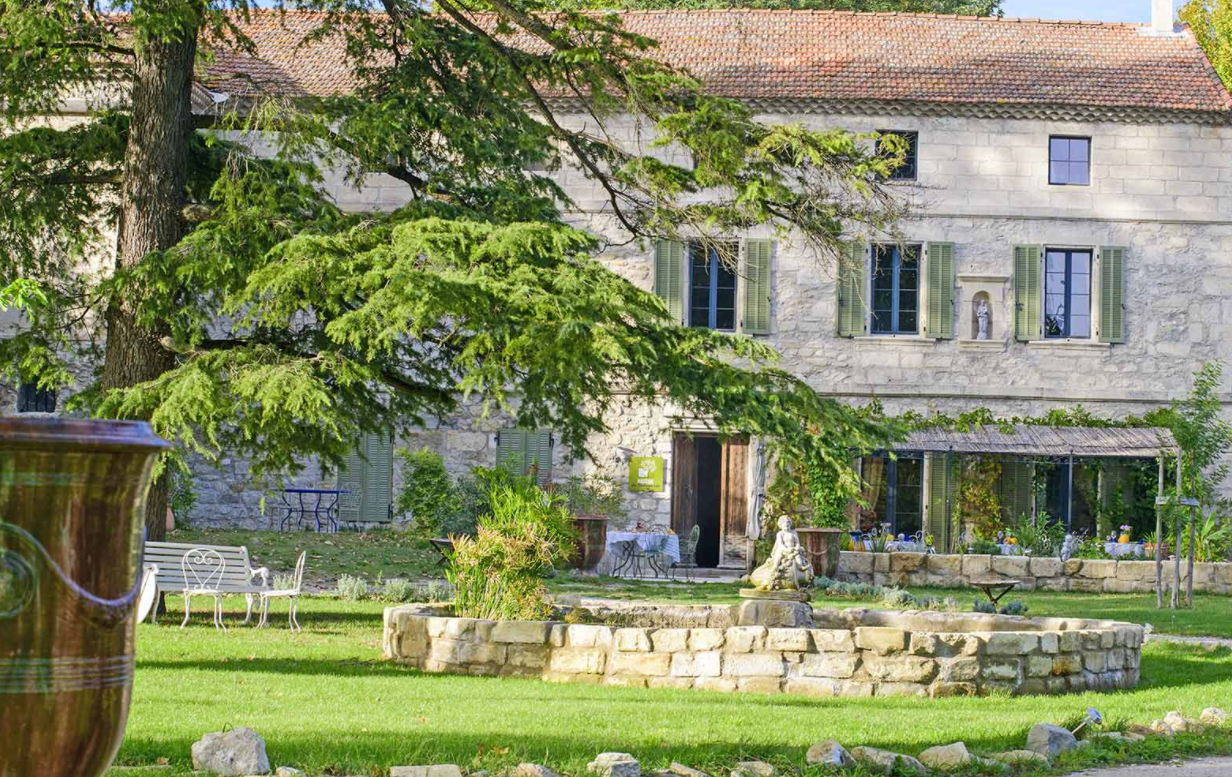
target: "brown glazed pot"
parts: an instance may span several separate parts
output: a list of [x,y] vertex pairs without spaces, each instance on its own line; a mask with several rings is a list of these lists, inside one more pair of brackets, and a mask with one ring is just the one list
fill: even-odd
[[815,575],[833,578],[837,572],[843,535],[848,531],[840,528],[824,528],[802,527],[796,529],[807,557],[812,565]]
[[0,418],[0,772],[0,777],[98,777],[108,768],[120,744],[126,720],[134,669],[135,609],[140,581],[145,496],[156,454],[168,447],[144,422]]
[[572,566],[577,569],[589,571],[597,567],[606,550],[607,517],[600,515],[575,515],[573,521],[575,529],[579,534],[572,559]]

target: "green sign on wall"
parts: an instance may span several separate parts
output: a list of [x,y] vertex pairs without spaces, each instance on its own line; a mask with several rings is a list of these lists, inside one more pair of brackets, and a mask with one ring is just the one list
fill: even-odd
[[663,457],[645,456],[635,456],[630,459],[628,489],[634,492],[653,492],[662,491],[664,486],[664,461]]

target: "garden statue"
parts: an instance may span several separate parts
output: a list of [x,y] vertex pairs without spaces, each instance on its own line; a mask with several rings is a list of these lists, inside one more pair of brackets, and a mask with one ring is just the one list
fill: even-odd
[[1080,544],[1080,540],[1072,534],[1067,533],[1064,538],[1059,556],[1063,562],[1070,560]]
[[[804,598],[799,593],[807,591],[814,578],[812,566],[806,556],[798,535],[794,530],[791,519],[785,515],[778,519],[779,528],[771,554],[765,562],[750,574],[753,596],[783,592],[793,592],[797,594],[783,598]],[[776,598],[772,595],[766,598]]]
[[989,340],[989,327],[990,309],[987,301],[981,298],[977,303],[975,312],[977,320],[978,331],[977,334],[977,340]]

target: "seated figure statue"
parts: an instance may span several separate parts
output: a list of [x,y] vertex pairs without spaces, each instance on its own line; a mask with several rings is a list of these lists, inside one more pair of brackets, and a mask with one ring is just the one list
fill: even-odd
[[778,519],[779,528],[771,554],[765,562],[751,573],[749,580],[755,591],[799,591],[808,589],[814,578],[813,569],[805,554],[790,518],[785,515]]

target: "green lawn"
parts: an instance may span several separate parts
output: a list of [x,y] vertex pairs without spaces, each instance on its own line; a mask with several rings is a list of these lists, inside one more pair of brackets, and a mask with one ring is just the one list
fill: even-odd
[[417,578],[442,575],[442,568],[437,565],[441,557],[426,544],[401,531],[388,529],[365,532],[340,532],[332,534],[319,534],[312,532],[279,532],[271,531],[178,529],[168,534],[167,541],[213,545],[242,545],[247,547],[254,566],[268,566],[272,572],[291,572],[300,552],[308,551],[305,567],[305,579],[315,586],[331,588],[338,575],[346,573],[374,580],[381,574],[386,578],[399,577]]
[[[1021,600],[1030,607],[1028,615],[1100,618],[1152,624],[1157,633],[1193,636],[1213,636],[1232,638],[1232,597],[1195,593],[1193,609],[1156,610],[1154,594],[1090,594],[1059,592],[1024,592],[1010,594],[1004,601]],[[549,582],[555,594],[633,600],[672,601],[686,603],[733,603],[738,601],[740,584],[730,583],[679,584],[616,580],[608,578],[580,580],[562,576]],[[955,598],[963,610],[970,610],[974,598],[984,596],[973,589],[914,589],[907,589],[916,594]],[[875,600],[828,597],[818,594],[814,599],[814,606],[850,607],[857,606],[879,606]]]
[[[190,746],[203,732],[250,725],[267,739],[272,762],[302,767],[312,774],[381,776],[390,765],[446,762],[488,770],[519,761],[546,763],[570,775],[583,775],[586,762],[600,751],[619,750],[635,753],[647,769],[664,768],[672,760],[715,768],[746,758],[764,758],[801,768],[805,747],[830,736],[850,746],[862,744],[915,753],[928,746],[960,739],[985,753],[1020,746],[1030,725],[1042,721],[1064,722],[1093,704],[1111,719],[1147,722],[1175,708],[1194,715],[1208,705],[1232,706],[1232,652],[1151,643],[1144,650],[1141,687],[1131,692],[1055,697],[960,699],[822,699],[546,684],[538,681],[425,675],[381,660],[381,603],[349,604],[317,596],[302,602],[300,619],[306,630],[297,636],[286,631],[284,608],[271,613],[275,628],[260,631],[241,626],[233,615],[229,633],[215,632],[202,610],[188,629],[179,630],[176,598],[163,624],[139,626],[137,673],[127,735],[117,763],[144,767],[168,758],[172,768],[159,774],[187,775],[190,768]],[[1198,741],[1185,737],[1172,744],[1154,741],[1135,750],[1137,757],[1163,758],[1189,749],[1232,753],[1232,732]],[[1067,763],[1085,765],[1109,758],[1115,751],[1098,747]],[[107,777],[131,777],[142,772],[116,768]],[[228,602],[231,613],[242,613],[242,599]]]

